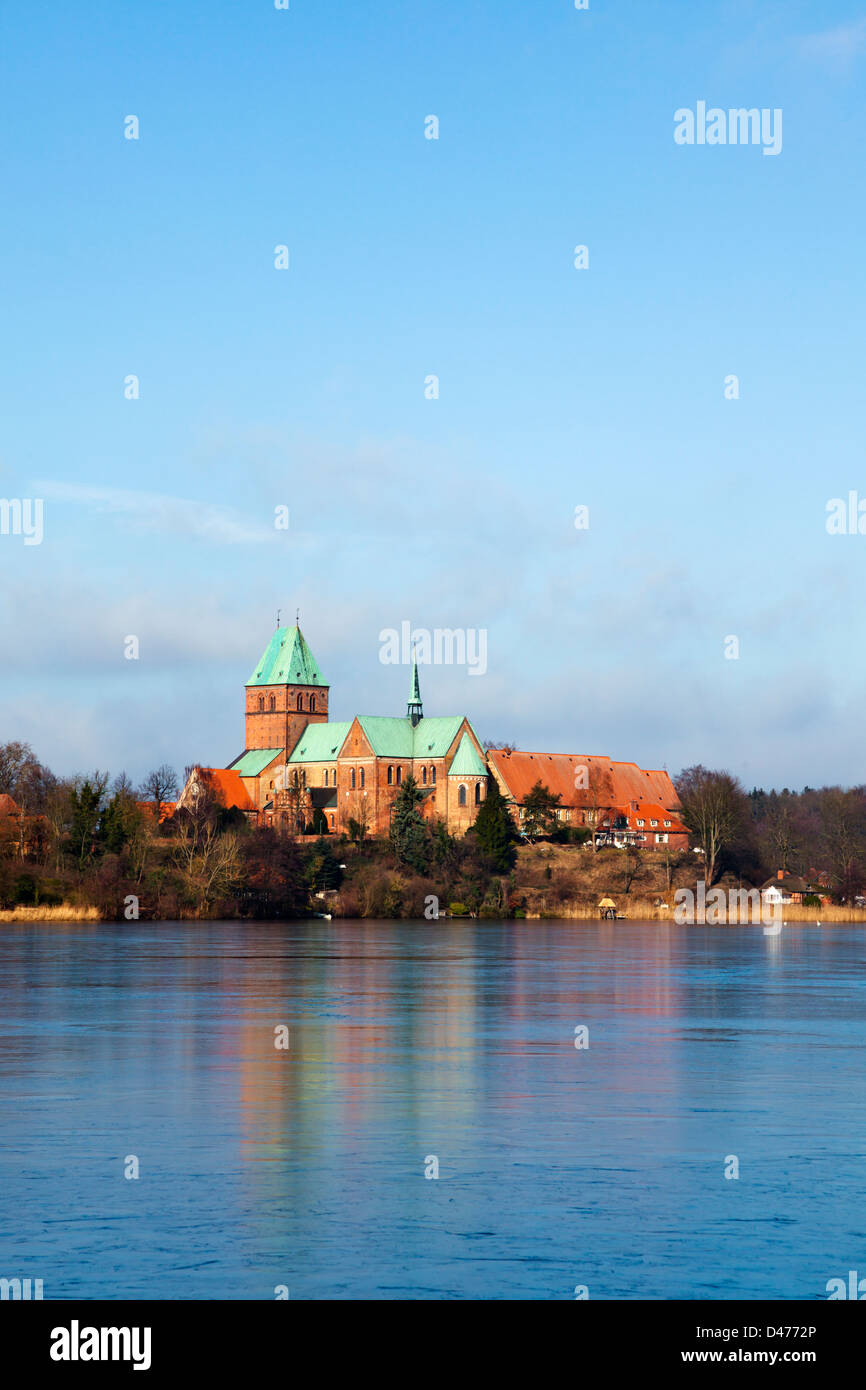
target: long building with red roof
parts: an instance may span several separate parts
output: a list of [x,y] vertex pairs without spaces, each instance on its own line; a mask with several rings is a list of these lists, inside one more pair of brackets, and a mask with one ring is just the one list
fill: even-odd
[[670,777],[666,770],[644,770],[632,762],[619,762],[600,755],[560,754],[491,748],[487,750],[488,766],[510,804],[519,826],[523,818],[523,804],[528,794],[539,783],[559,798],[557,816],[561,823],[573,828],[588,828],[597,844],[634,845],[645,848],[667,845],[676,849],[688,848],[688,832],[679,815],[679,803]]

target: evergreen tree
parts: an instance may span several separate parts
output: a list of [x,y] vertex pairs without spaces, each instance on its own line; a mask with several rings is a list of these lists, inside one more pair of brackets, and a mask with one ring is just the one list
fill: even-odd
[[70,836],[72,850],[78,858],[79,867],[83,867],[86,860],[91,857],[95,844],[104,794],[108,777],[95,772],[92,779],[87,779],[73,788],[70,795],[71,813]]
[[491,862],[497,872],[504,873],[513,867],[516,859],[515,843],[517,835],[513,819],[496,778],[490,777],[487,795],[480,808],[474,824],[478,845]]
[[101,838],[105,847],[110,853],[119,854],[140,826],[142,814],[132,794],[124,789],[115,792],[105,808],[100,822]]
[[390,837],[396,860],[422,874],[428,871],[430,856],[430,845],[428,831],[418,808],[424,794],[411,774],[403,782],[393,803]]
[[527,834],[531,836],[550,834],[556,825],[555,811],[561,799],[561,794],[555,794],[539,779],[524,799],[524,828]]

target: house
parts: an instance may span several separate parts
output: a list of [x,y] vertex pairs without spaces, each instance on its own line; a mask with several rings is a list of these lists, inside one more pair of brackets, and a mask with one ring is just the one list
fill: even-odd
[[645,770],[630,762],[619,762],[597,755],[544,753],[492,748],[487,750],[489,768],[511,805],[518,827],[524,819],[523,800],[539,781],[560,799],[556,814],[560,823],[573,828],[589,828],[596,846],[609,845],[621,848],[631,844],[646,850],[666,846],[674,850],[688,849],[688,832],[679,815],[679,802],[667,771]]
[[762,901],[770,905],[785,904],[801,904],[807,895],[818,896],[822,902],[828,901],[826,888],[817,884],[812,884],[802,877],[788,874],[784,869],[779,869],[774,877],[767,880],[760,888]]
[[0,854],[14,855],[20,848],[22,810],[9,794],[0,794]]

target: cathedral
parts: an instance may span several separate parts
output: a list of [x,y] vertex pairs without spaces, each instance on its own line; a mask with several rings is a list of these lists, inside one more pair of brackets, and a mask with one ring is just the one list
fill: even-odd
[[245,685],[245,750],[224,769],[195,769],[180,799],[181,806],[189,799],[198,776],[205,771],[227,806],[238,806],[254,821],[296,834],[310,827],[334,833],[349,832],[351,821],[367,835],[388,835],[392,805],[405,778],[413,776],[422,793],[421,812],[426,819],[443,819],[451,833],[462,833],[472,824],[486,792],[488,772],[482,744],[465,716],[424,717],[417,666],[414,660],[405,717],[357,716],[348,721],[329,721],[329,687],[299,626],[278,628]]
[[687,849],[688,831],[680,818],[677,795],[666,770],[651,771],[596,755],[556,754],[484,747],[466,716],[424,717],[417,666],[414,658],[405,716],[356,716],[347,722],[329,720],[329,687],[298,625],[277,628],[246,684],[244,750],[226,768],[193,768],[177,805],[193,803],[204,780],[225,806],[239,808],[253,824],[273,827],[293,836],[307,831],[364,836],[388,836],[394,801],[404,780],[413,776],[423,796],[419,808],[425,820],[442,820],[451,834],[462,834],[473,824],[492,778],[498,784],[520,831],[525,815],[524,802],[539,782],[557,797],[555,817],[565,829],[589,829],[595,846]]

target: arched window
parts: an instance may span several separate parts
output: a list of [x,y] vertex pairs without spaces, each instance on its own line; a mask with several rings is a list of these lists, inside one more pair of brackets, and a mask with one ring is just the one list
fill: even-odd
[[402,767],[398,765],[396,773],[396,781],[399,786],[402,781]]
[[389,765],[387,771],[387,782],[389,785],[393,783],[393,773],[394,771],[393,766]]
[[422,766],[422,784],[426,786],[427,780],[427,770],[426,766]]
[[458,791],[458,802],[459,806],[466,806],[467,802],[467,794],[465,785],[461,784]]
[[260,712],[264,712],[265,705],[264,696],[260,695],[258,698],[258,708]]
[[304,768],[301,772],[301,786],[306,789],[306,771]]
[[299,780],[297,768],[293,772],[293,785],[297,788],[299,784]]
[[297,711],[302,711],[302,700],[303,698],[301,694],[298,694],[296,701],[296,707]]
[[476,805],[480,805],[481,799],[481,787],[480,783],[475,783],[475,790],[474,799]]
[[335,823],[335,818],[333,814],[329,815],[330,826],[333,831]]
[[310,712],[316,712],[316,699],[314,695],[311,694],[309,704]]
[[350,785],[352,789],[355,789],[356,783],[356,772],[353,767],[350,772]]
[[328,769],[326,768],[323,773],[324,778],[323,784],[326,788],[329,784],[329,776]]
[[360,787],[363,788],[365,784],[365,769],[362,767],[360,770]]
[[270,711],[274,711],[276,708],[276,702],[275,695],[271,694],[269,698],[269,707]]
[[431,783],[435,785],[436,781],[436,770],[434,765],[431,765],[430,771],[431,777]]

